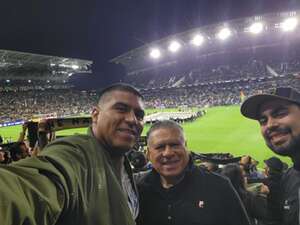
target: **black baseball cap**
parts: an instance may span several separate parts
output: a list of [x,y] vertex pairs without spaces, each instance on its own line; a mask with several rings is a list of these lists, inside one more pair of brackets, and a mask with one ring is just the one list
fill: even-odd
[[287,101],[295,104],[300,105],[300,93],[296,91],[296,90],[289,87],[280,87],[276,88],[273,94],[260,94],[254,95],[250,97],[244,101],[241,107],[241,114],[248,118],[257,120],[258,118],[258,114],[260,107],[265,103],[274,100],[278,100],[278,99]]
[[266,160],[264,160],[264,161],[268,167],[276,171],[280,172],[282,171],[284,167],[283,163],[279,158],[275,157],[272,157]]

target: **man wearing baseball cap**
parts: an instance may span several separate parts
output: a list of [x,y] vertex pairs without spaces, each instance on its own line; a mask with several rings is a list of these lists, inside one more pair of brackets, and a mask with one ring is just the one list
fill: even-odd
[[[287,156],[291,158],[293,162],[293,167],[287,170],[283,175],[280,181],[280,196],[272,196],[272,188],[270,188],[270,200],[279,199],[278,211],[273,211],[272,215],[278,218],[278,224],[283,225],[300,225],[300,220],[299,207],[300,201],[299,197],[300,193],[300,93],[293,89],[288,87],[277,88],[273,94],[260,94],[249,97],[241,106],[241,112],[245,117],[259,121],[262,135],[264,138],[267,146],[275,153],[282,156]],[[274,209],[274,205],[269,207]]]
[[277,173],[281,173],[283,171],[284,165],[282,161],[278,158],[274,156],[266,160],[264,160],[265,165],[266,165],[265,169],[265,173],[268,175],[271,172]]

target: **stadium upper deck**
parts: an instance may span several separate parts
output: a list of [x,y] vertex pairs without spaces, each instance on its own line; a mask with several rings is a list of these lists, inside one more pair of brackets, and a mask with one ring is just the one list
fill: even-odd
[[300,30],[298,24],[298,20],[300,15],[300,11],[294,11],[292,12],[284,12],[267,14],[227,21],[188,30],[184,32],[168,36],[164,38],[147,44],[123,54],[111,60],[111,62],[124,65],[127,71],[127,75],[133,75],[176,64],[180,59],[195,58],[200,58],[203,56],[214,56],[220,53],[251,49],[261,49],[285,45],[290,45],[299,41]]
[[91,69],[92,61],[70,58],[61,57],[44,55],[28,53],[13,51],[5,50],[0,50],[0,84],[7,85],[13,81],[19,84],[23,82],[32,83],[30,82],[36,81],[40,82],[43,81],[63,83],[68,80],[71,75],[77,73],[91,73]]

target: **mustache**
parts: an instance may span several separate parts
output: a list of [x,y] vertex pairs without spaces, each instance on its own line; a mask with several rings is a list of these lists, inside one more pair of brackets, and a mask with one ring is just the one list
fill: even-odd
[[271,135],[273,133],[289,133],[291,131],[290,128],[286,127],[272,127],[266,130],[266,135],[269,139]]

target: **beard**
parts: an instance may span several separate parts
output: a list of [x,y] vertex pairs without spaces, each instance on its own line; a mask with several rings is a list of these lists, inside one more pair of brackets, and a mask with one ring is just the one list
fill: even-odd
[[272,144],[271,139],[268,135],[265,138],[266,145],[275,153],[282,156],[287,156],[292,157],[300,153],[296,152],[299,151],[300,145],[300,135],[296,136],[293,135],[291,129],[285,127],[283,128],[278,128],[275,130],[274,131],[281,133],[286,133],[290,135],[291,135],[290,139],[283,143],[279,145],[276,145]]

